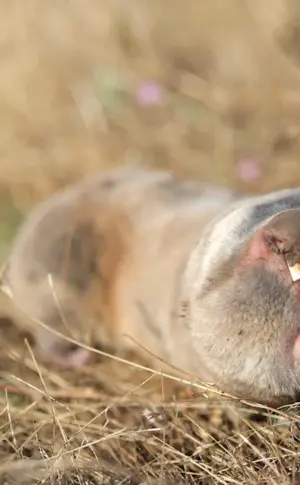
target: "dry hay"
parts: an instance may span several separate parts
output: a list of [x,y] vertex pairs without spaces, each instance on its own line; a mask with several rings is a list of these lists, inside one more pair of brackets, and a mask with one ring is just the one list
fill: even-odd
[[[222,5],[218,1],[144,0],[71,0],[12,0],[0,3],[0,92],[1,154],[0,171],[1,209],[0,246],[11,238],[16,222],[13,207],[4,204],[13,202],[21,211],[66,183],[98,170],[106,170],[116,165],[142,160],[150,165],[168,167],[180,174],[226,183],[253,192],[299,184],[300,113],[299,64],[299,8],[296,1],[273,0],[244,2],[229,0]],[[296,485],[300,483],[300,435],[297,408],[276,413],[210,396],[186,384],[180,386],[166,377],[98,355],[96,362],[75,372],[65,372],[36,360],[30,344],[7,322],[1,321],[0,408],[0,484],[141,484],[145,485],[214,484]],[[245,158],[258,162],[260,173],[255,179],[239,177],[236,164]]]
[[133,356],[101,357],[101,350],[94,363],[77,371],[63,371],[44,365],[35,355],[30,343],[23,334],[17,342],[14,328],[2,321],[2,345],[0,383],[1,420],[0,477],[1,483],[14,484],[146,484],[262,484],[296,484],[300,473],[300,419],[296,409],[275,411],[234,401],[217,393],[205,391],[200,384],[181,384],[162,374],[146,370],[145,363],[131,360],[128,365],[123,361]]

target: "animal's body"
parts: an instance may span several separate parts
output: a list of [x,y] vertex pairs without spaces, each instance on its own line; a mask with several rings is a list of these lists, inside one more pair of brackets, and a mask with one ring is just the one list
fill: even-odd
[[181,369],[239,396],[277,405],[297,398],[300,386],[300,282],[293,281],[289,268],[300,258],[300,189],[290,189],[262,196],[238,199],[226,189],[176,179],[172,174],[133,167],[91,177],[54,195],[32,211],[17,234],[2,270],[2,286],[12,296],[13,304],[10,309],[16,322],[30,329],[43,356],[55,360],[62,365],[79,365],[86,361],[87,353],[81,349],[69,350],[65,341],[37,324],[35,320],[40,320],[50,327],[88,344],[98,341],[118,347],[140,344],[154,354]]

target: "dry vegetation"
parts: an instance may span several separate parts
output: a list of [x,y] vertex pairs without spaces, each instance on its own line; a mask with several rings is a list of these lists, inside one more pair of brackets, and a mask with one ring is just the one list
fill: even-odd
[[[106,170],[116,165],[141,161],[150,165],[168,167],[181,174],[228,184],[245,191],[258,192],[300,183],[300,75],[299,56],[300,10],[297,0],[235,0],[219,1],[179,0],[71,0],[3,0],[0,4],[0,188],[1,192],[0,251],[3,256],[22,213],[31,205],[63,185],[94,171]],[[300,483],[300,420],[296,409],[276,413],[253,406],[231,404],[186,385],[180,386],[166,377],[99,355],[95,363],[74,373],[48,367],[36,361],[29,342],[4,320],[1,324],[0,385],[0,483],[7,484],[171,484],[270,484],[283,485]]]

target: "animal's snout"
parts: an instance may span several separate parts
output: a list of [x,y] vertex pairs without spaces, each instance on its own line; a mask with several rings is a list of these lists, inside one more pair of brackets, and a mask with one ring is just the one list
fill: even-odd
[[273,217],[265,226],[263,231],[265,239],[270,249],[278,254],[284,255],[287,263],[290,267],[300,263],[300,209],[291,209],[282,212]]
[[259,264],[264,263],[266,268],[276,272],[281,279],[288,285],[295,281],[300,279],[300,209],[290,209],[279,213],[257,230],[250,240],[245,251],[244,263],[249,264]]

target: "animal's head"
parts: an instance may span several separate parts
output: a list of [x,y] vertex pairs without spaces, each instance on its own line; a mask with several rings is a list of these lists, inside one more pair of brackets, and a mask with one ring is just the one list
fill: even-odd
[[192,284],[191,313],[190,324],[196,351],[211,371],[215,382],[227,390],[240,396],[276,405],[289,401],[297,400],[300,392],[300,191],[280,192],[276,198],[261,198],[259,204],[254,200],[251,204],[246,201],[218,221],[211,231],[207,242],[196,248],[189,264],[195,266],[199,260],[200,268]]

